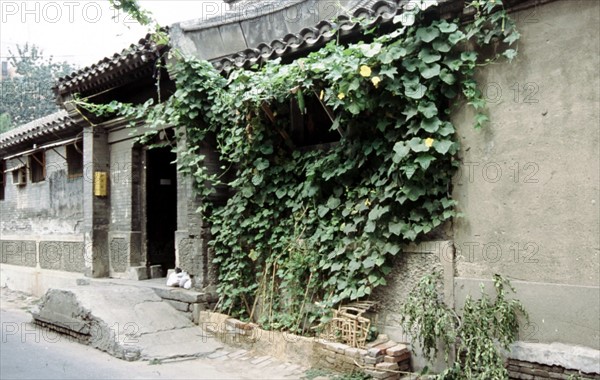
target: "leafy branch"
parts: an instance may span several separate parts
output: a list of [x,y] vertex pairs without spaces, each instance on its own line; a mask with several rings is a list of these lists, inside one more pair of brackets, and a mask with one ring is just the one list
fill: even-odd
[[[519,328],[518,317],[523,315],[528,321],[528,315],[520,301],[507,298],[508,291],[515,292],[509,281],[498,274],[493,277],[495,294],[493,299],[486,293],[482,283],[480,299],[475,300],[469,294],[459,316],[443,302],[437,289],[440,284],[440,274],[436,273],[422,278],[409,297],[401,311],[403,327],[420,345],[426,358],[431,362],[438,354],[438,343],[444,348],[444,358],[449,367],[437,377],[441,379],[509,379],[499,347],[508,350],[510,345],[516,340]],[[450,352],[454,346],[458,357],[454,363],[450,363]]]

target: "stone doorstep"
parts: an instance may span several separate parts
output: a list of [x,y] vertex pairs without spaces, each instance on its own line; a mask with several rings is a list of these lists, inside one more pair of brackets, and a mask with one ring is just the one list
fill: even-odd
[[157,287],[153,289],[158,296],[164,299],[177,301],[189,303],[197,303],[208,302],[209,297],[206,293],[202,293],[191,290],[187,290],[178,288],[161,288]]

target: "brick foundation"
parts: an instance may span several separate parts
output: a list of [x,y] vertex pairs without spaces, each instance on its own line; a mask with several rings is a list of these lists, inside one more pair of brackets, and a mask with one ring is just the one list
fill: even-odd
[[600,380],[600,374],[588,374],[576,370],[568,369],[558,366],[551,366],[512,359],[508,359],[508,363],[509,379],[537,380],[546,379],[575,379],[586,380],[591,379],[596,380]]
[[354,371],[361,371],[375,379],[380,379],[393,380],[399,379],[402,373],[411,371],[411,353],[409,349],[406,345],[397,343],[388,339],[383,335],[374,342],[367,345],[366,349],[354,348],[344,344],[321,340],[317,342],[316,350],[320,359],[318,365],[324,368],[345,372]]

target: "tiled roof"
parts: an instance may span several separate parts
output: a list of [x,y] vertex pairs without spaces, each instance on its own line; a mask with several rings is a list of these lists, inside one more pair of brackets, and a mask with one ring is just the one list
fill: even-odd
[[[231,9],[223,11],[220,8],[215,15],[208,15],[208,17],[202,19],[202,23],[195,25],[188,25],[191,23],[185,21],[181,23],[183,28],[190,30],[191,29],[199,30],[200,29],[207,29],[220,26],[234,22],[239,22],[262,16],[271,13],[294,6],[306,0],[262,0],[258,1],[254,0],[249,1],[241,1],[231,5]],[[190,22],[194,24],[195,19]],[[359,0],[362,1],[372,1],[370,0]],[[228,2],[224,0],[226,4]]]
[[37,143],[41,141],[52,140],[58,138],[66,137],[73,134],[78,128],[76,124],[68,115],[66,111],[62,110],[55,113],[35,120],[4,133],[0,134],[0,152],[5,153],[10,150],[19,149],[25,146],[31,145],[34,140]]
[[154,63],[167,48],[165,45],[157,45],[149,33],[137,43],[131,45],[120,53],[116,53],[111,57],[106,57],[99,62],[59,79],[56,85],[53,89],[55,94],[59,95],[67,93],[82,93],[88,90],[93,90],[97,92],[111,87],[116,83],[128,78],[140,68],[150,63]]
[[[391,24],[395,16],[403,13],[406,0],[381,1],[371,0],[362,0],[351,10],[351,14],[338,16],[335,21],[322,20],[313,27],[307,27],[294,34],[288,34],[278,39],[260,44],[254,48],[250,48],[222,57],[210,59],[216,69],[220,71],[226,71],[233,68],[248,68],[255,64],[297,53],[316,50],[322,47],[330,41],[338,38],[338,29],[340,38],[344,38],[358,34],[363,29],[356,19],[365,17],[368,21],[366,25],[367,30],[375,26]],[[439,0],[438,11],[441,14],[461,12],[463,8],[463,1],[453,0]]]
[[[335,29],[339,28],[340,37],[356,34],[361,28],[354,18],[361,17],[370,17],[369,27],[389,23],[397,14],[401,14],[406,0],[357,0],[350,9],[351,15],[339,15],[335,22],[323,20],[313,26],[305,28],[294,34],[289,34],[270,42],[265,42],[226,56],[209,58],[217,70],[225,70],[235,67],[247,68],[256,63],[304,51],[318,49],[336,37]],[[83,93],[89,90],[96,92],[108,89],[125,80],[131,80],[132,76],[139,75],[140,68],[156,61],[169,47],[162,45],[158,47],[149,33],[138,42],[111,57],[107,57],[92,65],[79,70],[58,80],[54,90],[59,97],[64,94]],[[235,8],[224,15],[207,19],[197,26],[192,26],[185,22],[180,23],[182,28],[189,31],[215,28],[245,20],[252,17],[259,19],[273,13],[302,2],[304,0],[291,0],[287,2],[276,0],[266,0],[253,6],[254,14]],[[456,0],[439,0],[440,3],[461,3]]]

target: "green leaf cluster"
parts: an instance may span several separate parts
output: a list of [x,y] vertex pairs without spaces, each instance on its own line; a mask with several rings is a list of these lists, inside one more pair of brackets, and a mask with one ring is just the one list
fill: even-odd
[[[398,29],[367,40],[344,45],[332,41],[320,50],[286,65],[277,60],[249,70],[232,70],[225,78],[208,62],[182,57],[168,70],[175,75],[177,90],[166,102],[138,107],[114,104],[96,106],[95,113],[108,112],[146,120],[151,131],[168,125],[179,126],[178,169],[192,177],[202,201],[201,213],[211,223],[212,247],[219,270],[220,308],[236,316],[258,319],[264,327],[304,332],[325,316],[323,311],[342,302],[368,297],[376,287],[384,285],[402,245],[419,239],[456,215],[450,193],[451,179],[457,167],[458,142],[449,115],[462,96],[480,112],[485,104],[474,78],[475,67],[493,60],[480,61],[477,47],[499,43],[493,36],[505,37],[512,44],[518,37],[499,1],[479,10],[475,22],[462,26],[459,20],[430,20],[418,8],[411,11],[410,17],[396,19]],[[318,126],[340,134],[340,141],[328,149],[300,149],[291,138],[291,102],[305,114],[308,101],[322,103],[332,117],[332,126]],[[207,144],[215,148],[222,168],[211,173],[205,166]],[[214,194],[225,186],[229,189],[227,201],[215,200]],[[482,113],[475,118],[477,128],[486,120]]]

